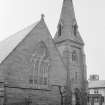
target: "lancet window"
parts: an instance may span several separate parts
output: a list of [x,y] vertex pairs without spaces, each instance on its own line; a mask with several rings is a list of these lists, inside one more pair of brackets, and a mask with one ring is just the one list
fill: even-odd
[[72,25],[74,35],[76,36],[77,34],[77,30],[78,28],[77,23],[74,22],[73,27]]
[[63,25],[62,21],[61,21],[58,26],[58,36],[61,36],[63,27]]
[[72,53],[72,61],[74,62],[78,62],[78,57],[76,52],[75,49]]

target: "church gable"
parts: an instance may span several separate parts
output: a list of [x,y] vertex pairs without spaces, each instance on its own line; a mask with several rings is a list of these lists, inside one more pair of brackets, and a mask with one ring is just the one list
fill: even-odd
[[[9,85],[14,86],[26,87],[41,88],[48,88],[46,87],[50,84],[64,85],[66,77],[66,71],[60,58],[56,48],[54,44],[51,36],[44,21],[45,20],[41,20],[25,37],[15,48],[6,58],[0,65],[0,70],[3,71],[4,78],[7,82],[8,80]],[[61,75],[58,74],[60,73]]]

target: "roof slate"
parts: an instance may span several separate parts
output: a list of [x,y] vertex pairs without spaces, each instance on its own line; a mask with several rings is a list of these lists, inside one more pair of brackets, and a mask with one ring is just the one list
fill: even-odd
[[1,43],[0,41],[0,64],[13,50],[13,49],[17,48],[16,47],[28,34],[39,22],[35,23],[27,27],[13,35],[9,37],[5,40],[4,39]]

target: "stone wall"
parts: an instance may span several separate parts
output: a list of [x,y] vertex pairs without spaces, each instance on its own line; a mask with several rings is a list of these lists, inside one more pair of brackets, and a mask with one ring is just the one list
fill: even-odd
[[31,89],[22,88],[18,88],[14,87],[16,88],[6,88],[6,98],[7,96],[6,104],[9,105],[7,104],[12,104],[25,103],[25,100],[30,97],[30,99],[32,103],[32,105],[60,105],[60,95],[59,91],[57,87],[49,88],[51,89],[47,90],[42,89],[44,90],[33,89],[29,88]]

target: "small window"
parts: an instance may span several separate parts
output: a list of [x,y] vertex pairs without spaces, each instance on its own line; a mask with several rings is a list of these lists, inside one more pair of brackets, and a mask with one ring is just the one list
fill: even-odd
[[97,94],[98,94],[98,90],[94,90],[94,93]]
[[78,61],[78,57],[76,51],[73,51],[72,54],[72,60],[73,62],[77,62]]

